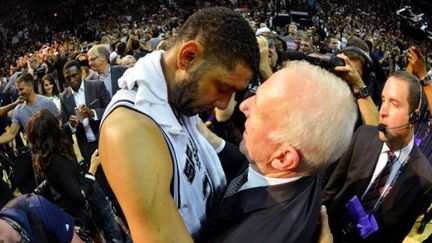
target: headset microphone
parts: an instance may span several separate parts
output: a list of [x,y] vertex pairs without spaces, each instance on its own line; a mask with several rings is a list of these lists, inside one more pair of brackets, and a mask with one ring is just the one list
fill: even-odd
[[377,127],[378,130],[385,133],[386,132],[386,128],[384,124],[380,123],[379,123]]
[[387,133],[387,129],[398,129],[406,126],[412,123],[407,123],[399,126],[393,127],[386,127],[384,124],[380,123],[379,123],[377,127],[378,130],[385,133],[386,131]]

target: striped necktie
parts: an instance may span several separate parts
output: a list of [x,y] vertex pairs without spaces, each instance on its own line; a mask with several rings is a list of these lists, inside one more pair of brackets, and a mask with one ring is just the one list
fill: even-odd
[[228,186],[223,197],[223,199],[224,199],[238,192],[242,185],[247,181],[248,169],[247,167],[241,174],[233,179]]
[[388,152],[387,150],[388,159],[386,164],[379,174],[370,187],[368,192],[367,192],[363,198],[362,203],[366,211],[369,212],[374,208],[378,200],[384,192],[385,186],[391,171],[392,166],[396,158],[395,153],[394,155],[393,151],[389,150]]

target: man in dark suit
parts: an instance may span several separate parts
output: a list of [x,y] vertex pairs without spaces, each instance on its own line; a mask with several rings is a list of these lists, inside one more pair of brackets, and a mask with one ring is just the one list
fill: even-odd
[[[418,110],[421,105],[422,91],[418,80],[412,75],[398,70],[388,78],[382,93],[382,104],[380,112],[380,123],[379,127],[363,126],[359,128],[353,139],[350,147],[340,159],[336,168],[329,180],[323,193],[323,202],[328,206],[329,222],[336,242],[402,242],[432,195],[432,169],[428,161],[416,146],[413,132],[414,124],[418,118]],[[378,228],[370,231],[371,235],[358,233],[362,226],[358,227],[353,219],[353,210],[347,210],[346,204],[356,196],[373,226],[372,216],[375,218]]]
[[[220,154],[222,163],[228,179],[236,164],[245,167],[229,184],[218,209],[209,219],[198,241],[207,242],[273,242],[315,242],[314,234],[319,223],[321,183],[318,171],[330,162],[339,158],[348,146],[347,141],[351,139],[356,119],[356,108],[351,92],[346,83],[334,75],[316,66],[303,62],[290,62],[286,68],[274,74],[258,88],[256,95],[245,100],[239,107],[246,116],[245,129],[240,147],[241,152],[246,156],[246,167],[240,158],[233,161],[233,156],[227,156],[228,145]],[[219,141],[211,134],[207,139],[216,147]],[[297,95],[307,91],[307,95]]]
[[82,154],[85,160],[89,162],[92,154],[98,146],[98,137],[100,120],[106,107],[110,101],[110,96],[103,82],[95,81],[90,81],[82,79],[80,68],[80,64],[74,60],[70,60],[65,65],[63,71],[65,79],[69,86],[68,88],[64,90],[60,97],[61,101],[62,117],[63,126],[66,130],[76,134],[77,141]]
[[111,66],[109,63],[109,56],[110,54],[105,45],[101,44],[93,46],[88,52],[87,55],[89,63],[91,69],[99,74],[99,80],[103,82],[108,90],[111,97],[119,90],[118,80],[123,74],[127,68],[120,66]]

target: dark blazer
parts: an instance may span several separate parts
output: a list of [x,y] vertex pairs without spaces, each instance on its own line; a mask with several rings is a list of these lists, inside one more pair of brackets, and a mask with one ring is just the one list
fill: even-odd
[[[382,204],[374,214],[379,226],[379,231],[373,234],[362,242],[401,242],[411,229],[416,219],[426,205],[428,200],[432,194],[432,169],[428,161],[414,144],[405,168],[384,200]],[[371,179],[377,163],[382,147],[383,143],[379,138],[377,128],[372,126],[360,126],[356,133],[349,148],[341,158],[335,170],[331,176],[323,192],[323,203],[328,206],[329,221],[336,243],[341,240],[341,230],[346,224],[348,217],[345,206],[346,202],[356,194],[360,199],[367,187]],[[357,235],[350,242],[360,241]]]
[[123,74],[126,70],[127,68],[122,66],[116,65],[115,66],[111,66],[111,72],[112,92],[113,96],[119,89],[118,82],[118,80]]
[[223,200],[219,208],[216,212],[209,220],[204,231],[207,239],[201,242],[222,242],[226,243],[230,242],[235,243],[240,242],[255,243],[269,242],[273,243],[308,242],[314,242],[314,233],[319,223],[321,183],[318,175],[308,177],[304,177],[296,181],[274,186],[260,187],[243,190]]
[[[297,242],[315,242],[314,233],[319,223],[320,207],[321,179],[319,175],[307,176],[293,182],[272,186],[260,187],[243,190],[223,200],[217,209],[207,220],[199,236],[195,238],[196,242],[245,242],[249,243],[260,242],[282,243]],[[218,154],[222,162],[225,173],[227,173],[229,179],[231,179],[232,171],[237,170],[239,175],[249,163],[245,157],[239,153],[238,148],[228,142],[223,151]],[[224,163],[228,157],[232,157],[230,167]]]
[[[92,130],[95,134],[98,138],[100,121],[102,117],[105,110],[111,99],[109,94],[103,82],[99,81],[90,81],[84,80],[85,103],[89,108],[94,109],[96,113],[99,120],[89,119]],[[69,125],[69,117],[75,114],[74,109],[76,106],[71,87],[69,87],[63,91],[60,97],[61,101],[62,117],[62,122],[63,126],[67,131],[71,132]],[[87,139],[83,125],[79,123],[76,128],[76,137],[81,151],[86,150],[81,147],[87,146]],[[90,104],[93,102],[92,106]]]

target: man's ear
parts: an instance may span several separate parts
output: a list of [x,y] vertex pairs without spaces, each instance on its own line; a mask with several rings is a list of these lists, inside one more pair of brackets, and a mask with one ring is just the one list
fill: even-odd
[[272,160],[272,167],[280,171],[293,171],[299,166],[300,160],[300,155],[299,153],[294,147],[286,145],[282,145],[273,153]]
[[198,58],[201,54],[201,49],[199,43],[195,41],[188,41],[181,46],[178,53],[177,63],[177,67],[180,69],[184,69],[185,70],[189,68]]

